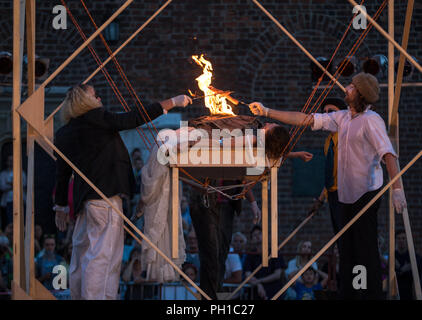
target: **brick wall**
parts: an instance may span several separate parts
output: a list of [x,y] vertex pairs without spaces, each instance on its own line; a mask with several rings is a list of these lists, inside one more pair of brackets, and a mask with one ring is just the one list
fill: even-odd
[[[310,71],[310,61],[264,14],[251,0],[216,0],[212,1],[181,0],[173,2],[117,56],[130,81],[144,103],[186,93],[188,88],[197,89],[195,79],[202,71],[189,57],[193,54],[205,53],[213,64],[215,78],[213,83],[216,88],[235,90],[235,96],[245,101],[259,100],[270,107],[286,110],[301,110],[312,90]],[[315,56],[330,57],[344,32],[352,16],[352,8],[347,1],[295,1],[263,0],[262,4]],[[47,1],[37,2],[37,55],[50,58],[50,72],[58,67],[70,53],[83,42],[68,18],[68,30],[54,30],[52,26],[52,7],[61,1]],[[402,167],[420,150],[422,138],[420,102],[422,97],[420,88],[402,88],[400,111],[400,163]],[[288,160],[279,171],[279,235],[281,240],[299,223],[304,219],[306,210],[312,202],[311,197],[292,197],[292,164]],[[416,250],[422,254],[422,161],[418,161],[404,176],[404,181]],[[132,3],[119,18],[121,43],[159,8],[157,1],[150,0]],[[326,207],[284,248],[286,252],[294,251],[298,240],[311,239],[316,250],[330,239],[332,231]],[[51,84],[67,86],[82,81],[95,69],[96,65],[88,50],[84,50]],[[12,51],[12,14],[11,1],[0,1],[0,50]],[[416,1],[414,10],[409,43],[409,52],[422,62],[422,4]],[[387,55],[387,41],[373,28],[356,54],[361,58],[377,54]],[[124,1],[89,1],[88,6],[98,25]],[[294,150],[321,149],[326,133],[306,131]],[[108,107],[117,107],[118,102],[101,72],[93,81]],[[72,0],[67,3],[86,34],[90,35],[94,30],[78,1]],[[395,1],[396,39],[400,43],[406,8],[406,1]],[[387,197],[384,197],[379,214],[379,232],[388,238]],[[251,227],[249,206],[245,205],[245,213],[236,219],[235,229],[248,233]],[[361,32],[351,29],[336,57],[340,59],[346,54]],[[194,105],[182,111],[185,119],[207,114],[204,107],[198,100]],[[377,106],[377,111],[386,121],[387,113],[387,88],[381,89],[381,98]],[[108,70],[129,103],[130,98],[114,66],[110,62]],[[97,38],[92,45],[104,61],[107,57],[107,53]],[[382,2],[378,0],[367,5],[367,12],[372,16]],[[421,82],[422,75],[416,71],[404,82]],[[378,19],[382,27],[387,30],[387,8]],[[342,97],[341,91],[335,87],[330,95]],[[340,77],[340,82],[346,86],[351,78]],[[397,228],[402,226],[402,216],[396,216]],[[378,78],[384,84],[388,78],[384,75]],[[260,190],[256,187],[255,193],[260,199]],[[240,111],[247,114],[247,110]]]

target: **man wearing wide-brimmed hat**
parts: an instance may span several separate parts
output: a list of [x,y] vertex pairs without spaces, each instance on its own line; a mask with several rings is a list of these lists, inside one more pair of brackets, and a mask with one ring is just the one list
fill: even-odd
[[[394,150],[388,137],[384,121],[377,113],[370,109],[372,104],[379,100],[379,85],[377,80],[373,75],[366,73],[360,73],[353,77],[352,82],[346,88],[345,100],[348,105],[348,110],[341,110],[336,112],[321,114],[307,114],[299,112],[289,112],[270,109],[257,102],[250,104],[251,111],[256,115],[261,115],[272,118],[291,125],[310,125],[313,130],[325,130],[338,133],[338,152],[337,169],[338,197],[341,208],[341,227],[345,226],[378,192],[383,184],[383,173],[380,162],[385,162],[390,179],[399,172],[396,162],[397,155]],[[382,199],[378,199],[342,236],[340,240],[340,268],[341,282],[340,293],[342,299],[382,299],[381,269],[378,246],[377,225],[377,212]],[[398,179],[393,185],[393,205],[397,212],[402,212],[406,205],[405,195]],[[352,269],[359,264],[365,267],[367,272],[367,289],[353,289],[353,282],[355,275]]]

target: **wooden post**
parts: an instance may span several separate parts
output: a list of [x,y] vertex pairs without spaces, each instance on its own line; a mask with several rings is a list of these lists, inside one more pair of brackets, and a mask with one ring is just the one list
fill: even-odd
[[[13,0],[13,89],[12,112],[13,148],[13,283],[13,288],[17,287],[21,288],[25,288],[25,274],[23,248],[23,221],[22,183],[21,144],[21,134],[20,117],[17,111],[21,101],[21,88],[22,66],[24,27],[24,19],[25,11],[24,0]],[[12,299],[17,297],[17,290],[12,290]]]
[[[25,255],[26,277],[26,291],[31,297],[35,297],[35,274],[34,251],[34,152],[35,130],[27,123],[27,152],[28,158],[27,181],[26,217],[25,230]],[[27,51],[28,67],[28,98],[35,90],[35,29],[36,25],[35,20],[35,0],[26,0]]]
[[271,169],[271,258],[278,258],[278,212],[277,183],[278,185],[277,176],[277,172],[278,168],[274,165]]
[[[389,261],[388,284],[388,299],[391,300],[394,294],[395,274],[395,219],[394,208],[392,202],[392,188],[390,188],[389,193]],[[391,113],[394,100],[394,47],[391,42],[388,42],[388,118],[390,124],[391,118]],[[390,37],[394,38],[394,0],[388,0],[388,29]]]
[[262,264],[264,267],[268,267],[268,179],[266,179],[262,181]]
[[179,232],[179,181],[178,176],[179,178],[179,170],[176,166],[170,169],[172,173],[171,182],[172,190],[171,195],[172,193],[172,257],[176,260],[179,256],[179,244],[178,240]]

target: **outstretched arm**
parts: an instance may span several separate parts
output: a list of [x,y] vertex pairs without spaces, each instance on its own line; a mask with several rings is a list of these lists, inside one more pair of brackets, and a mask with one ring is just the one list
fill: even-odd
[[260,102],[254,102],[249,105],[250,111],[255,115],[268,117],[277,120],[286,124],[295,125],[308,125],[313,126],[313,115],[308,115],[302,112],[282,111],[272,109],[264,107]]

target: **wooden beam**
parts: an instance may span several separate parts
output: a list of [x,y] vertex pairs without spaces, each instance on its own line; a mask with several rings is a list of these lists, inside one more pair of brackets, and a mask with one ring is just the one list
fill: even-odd
[[95,39],[113,20],[124,10],[134,1],[132,0],[127,0],[110,18],[91,35],[86,41],[67,58],[49,77],[42,83],[41,87],[45,87],[64,69],[75,57]]
[[[27,130],[27,155],[28,159],[27,176],[27,188],[26,211],[25,236],[25,259],[26,281],[26,292],[31,296],[35,296],[35,277],[34,226],[34,144],[36,133],[34,129],[28,123]],[[35,0],[26,0],[27,51],[28,67],[27,71],[28,87],[28,96],[31,96],[35,90],[35,30],[36,26],[35,15]]]
[[340,238],[373,204],[376,201],[402,176],[422,155],[422,149],[396,176],[391,179],[389,183],[384,186],[355,216],[324,246],[317,254],[308,261],[303,268],[298,271],[285,285],[271,300],[276,300],[282,294],[321,256],[326,251],[330,248],[332,244]]
[[[395,219],[394,208],[392,202],[392,188],[390,188],[389,193],[389,253],[388,292],[387,296],[390,301],[393,296],[394,285],[395,281]],[[391,114],[394,98],[394,47],[392,43],[388,41],[388,118],[390,124],[391,118]],[[388,0],[388,30],[390,38],[394,38],[394,0]]]
[[190,279],[172,260],[172,259],[167,256],[149,239],[123,214],[121,210],[112,203],[81,171],[42,133],[37,132],[42,136],[44,140],[57,154],[60,157],[91,187],[106,203],[112,207],[119,216],[150,246],[184,278],[188,282],[204,297],[208,300],[212,299]]
[[278,197],[277,184],[278,186],[277,175],[278,167],[273,166],[275,167],[271,167],[271,258],[278,258]]
[[179,178],[179,169],[176,167],[174,167],[169,170],[172,172],[171,179],[172,193],[171,191],[172,199],[172,257],[176,260],[179,256],[179,243],[178,239],[179,235]]
[[[113,54],[103,62],[101,66],[100,66],[86,78],[83,82],[84,84],[91,80],[95,75],[111,61],[123,48],[127,46],[127,44],[131,41],[150,23],[172,0],[168,0],[165,4],[158,9],[148,20],[129,37],[121,46],[112,53]],[[63,103],[62,103],[48,116],[47,120],[53,117],[61,108]]]
[[[405,62],[405,56],[401,53],[400,53],[397,73],[397,77],[395,90],[394,95],[394,100],[391,109],[391,115],[389,115],[390,122],[389,123],[389,132],[391,136],[395,136],[398,131],[397,127],[398,123],[398,109],[400,98],[402,84],[403,74]],[[402,44],[403,49],[407,50],[409,36],[412,17],[414,4],[414,0],[408,0],[406,15],[403,33],[402,40]]]
[[[22,183],[21,144],[21,133],[20,118],[17,110],[21,101],[21,89],[22,67],[25,11],[24,0],[13,0],[13,87],[12,110],[13,153],[13,274],[14,288],[25,288],[25,280],[23,246],[23,219]],[[17,293],[14,289],[12,292],[12,299],[17,298]]]
[[262,266],[264,267],[268,267],[268,260],[269,262],[268,255],[268,235],[269,237],[268,230],[268,181],[266,178],[262,183]]
[[[373,20],[374,19],[365,12],[363,11],[358,10],[375,26],[373,27],[377,28],[380,33],[390,42],[403,54],[405,55],[409,62],[415,66],[421,73],[422,71],[422,66],[417,62],[415,60],[408,52],[404,49],[391,37],[388,34],[377,22]],[[353,0],[348,0],[353,6],[357,6],[358,4]]]

